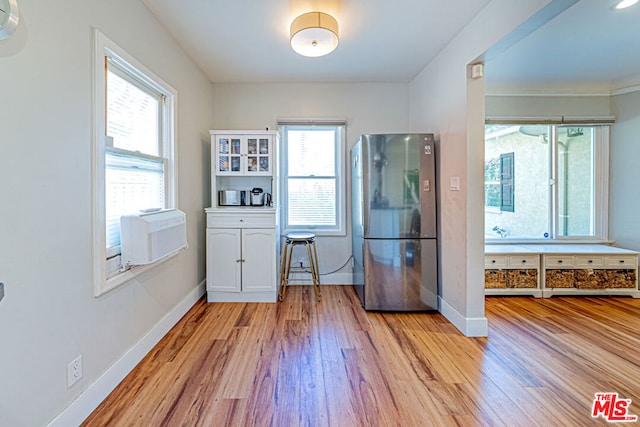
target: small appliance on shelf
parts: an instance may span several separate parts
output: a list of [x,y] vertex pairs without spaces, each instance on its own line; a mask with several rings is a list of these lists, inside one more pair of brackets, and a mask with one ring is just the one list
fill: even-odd
[[251,190],[250,195],[251,206],[271,206],[271,193],[265,193],[263,189],[258,187],[256,187]]

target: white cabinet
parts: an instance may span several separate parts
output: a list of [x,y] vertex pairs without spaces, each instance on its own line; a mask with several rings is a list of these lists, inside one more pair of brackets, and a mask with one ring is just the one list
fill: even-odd
[[278,206],[278,186],[277,177],[278,163],[277,153],[279,141],[279,134],[275,131],[237,130],[211,130],[211,202],[211,207],[219,207],[218,192],[228,190],[246,192],[245,204],[250,205],[249,192],[255,188],[259,188],[266,194],[270,194],[271,206]]
[[241,229],[207,229],[206,243],[207,251],[207,292],[242,292],[242,277],[241,260],[242,258],[240,237],[241,233]]
[[627,295],[639,298],[637,273],[638,261],[638,254],[633,251],[602,245],[567,245],[548,248],[542,253],[542,289],[545,297],[556,295]]
[[207,275],[207,298],[209,302],[275,302],[277,291],[277,276],[276,272],[278,239],[276,237],[277,213],[275,209],[253,211],[241,208],[207,208],[207,233],[206,237],[207,257],[206,263]]
[[233,135],[226,133],[214,133],[212,139],[212,154],[215,154],[214,168],[212,171],[218,175],[252,175],[257,176],[262,175],[271,176],[273,172],[273,153],[274,135],[269,133],[261,134],[239,134]]
[[[279,251],[277,157],[279,139],[277,131],[237,130],[211,130],[211,207],[206,209],[207,221],[206,247],[207,301],[230,302],[276,302],[277,296],[278,255]],[[248,202],[243,206],[219,206],[218,192],[225,190],[250,192],[255,187],[271,195],[271,205],[250,206]]]
[[530,295],[541,298],[542,292],[540,285],[540,270],[539,255],[527,249],[513,245],[506,246],[500,245],[491,246],[487,245],[485,249],[485,295]]
[[547,297],[555,295],[627,295],[640,298],[638,287],[638,254],[633,251],[604,245],[582,244],[543,244],[539,245],[485,245],[485,295],[519,295],[526,294]]

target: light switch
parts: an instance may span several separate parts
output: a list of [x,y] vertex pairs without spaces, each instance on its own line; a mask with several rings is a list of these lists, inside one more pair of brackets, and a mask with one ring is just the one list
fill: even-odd
[[460,182],[459,177],[455,176],[457,177],[451,177],[450,180],[450,190],[453,191],[459,191],[460,189]]

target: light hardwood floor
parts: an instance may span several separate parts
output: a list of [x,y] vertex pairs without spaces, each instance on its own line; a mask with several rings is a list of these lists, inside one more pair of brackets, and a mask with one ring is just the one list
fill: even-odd
[[632,401],[629,413],[640,416],[640,300],[628,298],[553,297],[545,300],[525,297],[486,298],[489,338],[466,338],[439,313],[372,313],[363,311],[351,286],[322,286],[323,301],[316,303],[311,286],[291,286],[284,302],[275,304],[197,303],[85,422],[84,426],[488,426],[574,426],[609,425],[601,418],[591,419],[591,410],[595,392],[615,392]]

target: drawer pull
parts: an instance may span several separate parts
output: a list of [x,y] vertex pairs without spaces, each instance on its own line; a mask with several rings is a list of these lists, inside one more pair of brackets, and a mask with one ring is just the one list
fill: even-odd
[[626,261],[622,260],[619,260],[620,263],[624,263]]
[[527,261],[523,259],[522,262],[522,263],[526,263]]
[[496,262],[496,260],[492,260],[491,262],[495,264]]
[[588,260],[588,263],[591,263],[589,264],[593,263],[593,260]]
[[563,260],[558,260],[558,263],[561,264],[562,264]]

